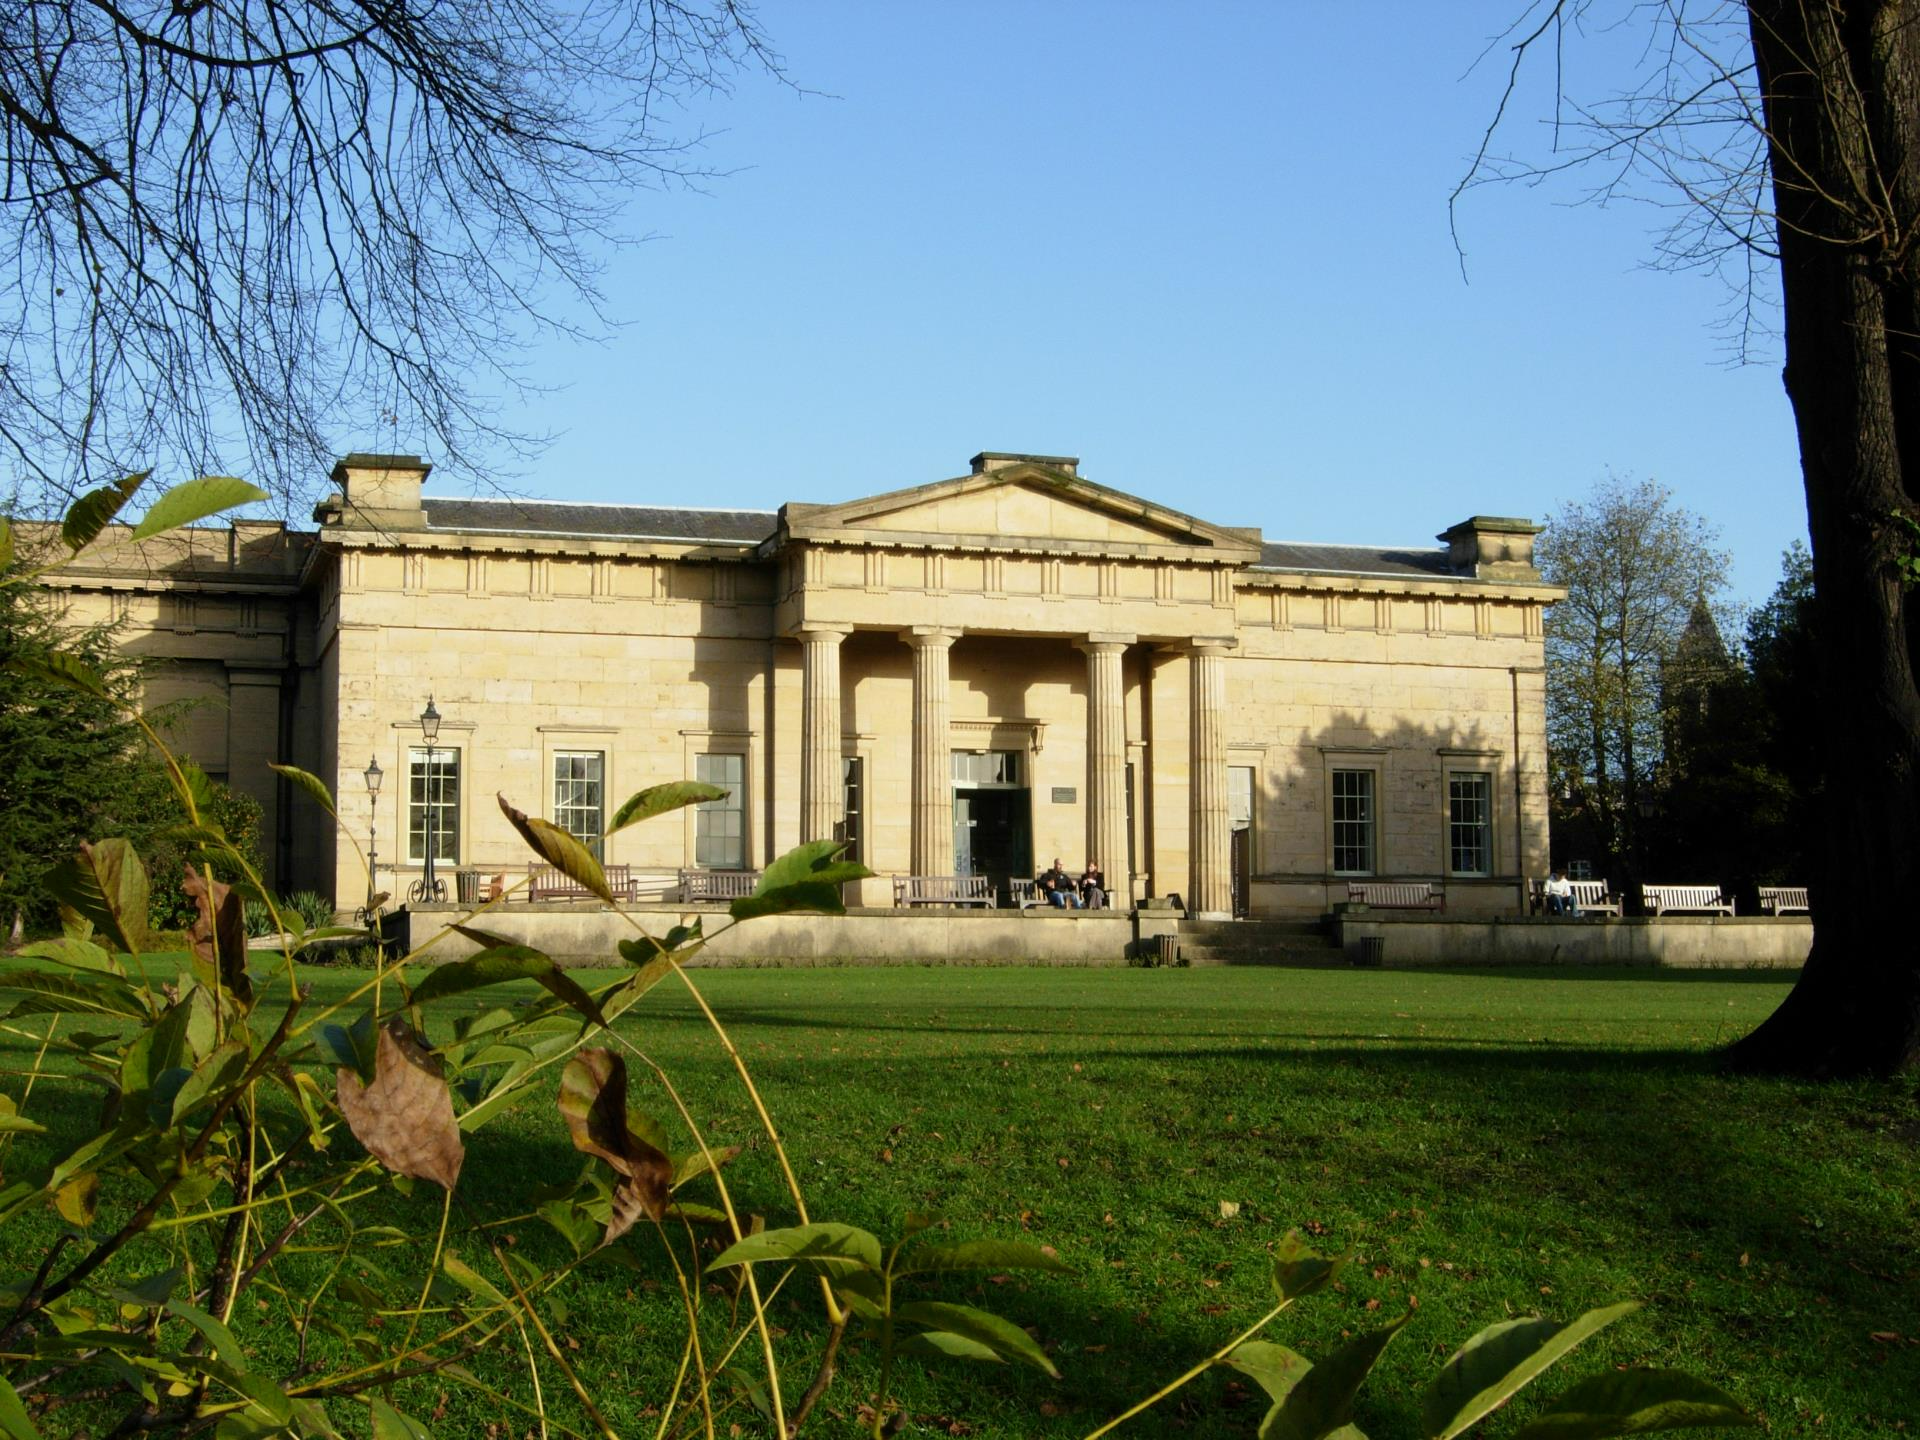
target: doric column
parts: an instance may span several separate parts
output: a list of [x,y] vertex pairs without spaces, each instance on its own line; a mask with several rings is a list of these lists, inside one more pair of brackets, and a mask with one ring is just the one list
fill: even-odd
[[1190,688],[1191,702],[1189,780],[1190,806],[1189,847],[1190,867],[1188,913],[1198,919],[1231,919],[1232,898],[1227,767],[1225,660],[1231,644],[1227,641],[1195,640],[1190,650]]
[[810,626],[796,632],[803,648],[802,784],[800,834],[801,842],[831,839],[843,815],[841,719],[840,648],[848,627]]
[[915,875],[945,875],[954,873],[949,658],[956,632],[928,627],[918,627],[902,636],[913,649],[912,790],[911,868]]
[[1088,657],[1087,771],[1087,817],[1086,860],[1100,864],[1113,906],[1130,910],[1132,890],[1128,862],[1125,726],[1123,656],[1133,636],[1094,634],[1078,645]]

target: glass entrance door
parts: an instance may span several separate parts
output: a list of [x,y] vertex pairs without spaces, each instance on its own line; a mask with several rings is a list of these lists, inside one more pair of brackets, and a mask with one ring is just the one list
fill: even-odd
[[988,877],[1004,906],[1011,901],[1011,880],[1032,878],[1031,801],[1018,751],[954,752],[952,757],[955,873]]

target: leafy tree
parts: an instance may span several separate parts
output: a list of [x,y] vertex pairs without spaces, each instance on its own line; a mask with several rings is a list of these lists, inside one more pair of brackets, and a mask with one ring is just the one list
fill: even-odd
[[[111,627],[73,628],[49,608],[50,593],[15,567],[0,565],[0,763],[0,927],[10,927],[16,915],[28,930],[47,930],[55,921],[56,903],[46,882],[49,872],[72,856],[81,841],[109,836],[129,839],[146,854],[153,869],[150,923],[161,929],[183,929],[195,915],[195,904],[180,888],[190,846],[173,833],[183,817],[168,774],[127,712],[138,696],[139,674],[115,645]],[[261,812],[257,802],[187,767],[204,799],[203,813],[228,836],[232,849],[257,868]],[[48,680],[31,667],[58,651],[89,665],[109,686],[106,698]],[[215,860],[215,875],[232,879],[231,867]],[[172,716],[147,717],[163,732]]]
[[51,925],[56,911],[45,881],[50,868],[73,854],[79,843],[96,835],[95,823],[111,800],[126,787],[128,762],[140,737],[109,702],[12,669],[15,659],[38,659],[59,648],[82,658],[124,689],[132,680],[114,652],[110,635],[101,629],[65,635],[44,606],[45,592],[11,572],[0,573],[0,758],[0,914],[0,926],[10,926],[17,915],[34,930]]
[[1590,825],[1612,875],[1638,875],[1644,856],[1641,809],[1664,753],[1662,669],[1675,653],[1695,604],[1724,587],[1728,560],[1710,523],[1674,503],[1671,491],[1653,481],[1607,477],[1582,501],[1569,501],[1551,514],[1535,554],[1544,577],[1568,591],[1546,619],[1548,735],[1563,813]]
[[1662,875],[1693,882],[1713,881],[1740,899],[1745,913],[1756,913],[1759,884],[1807,883],[1800,843],[1793,826],[1796,795],[1791,777],[1775,764],[1769,696],[1760,689],[1748,667],[1728,651],[1708,606],[1697,603],[1663,679],[1664,758],[1648,836],[1650,863]]
[[[1511,29],[1509,84],[1462,190],[1477,181],[1601,165],[1600,197],[1632,195],[1666,201],[1680,218],[1662,248],[1676,262],[1730,269],[1753,300],[1777,279],[1787,391],[1795,416],[1810,528],[1823,750],[1830,762],[1820,838],[1833,876],[1815,899],[1815,944],[1797,985],[1777,1012],[1729,1052],[1735,1066],[1811,1074],[1890,1073],[1920,1067],[1920,948],[1888,941],[1882,928],[1889,899],[1920,892],[1920,632],[1910,614],[1920,570],[1920,171],[1920,21],[1904,0],[1759,0],[1701,8],[1610,0],[1538,0]],[[1645,68],[1598,105],[1556,94],[1555,153],[1543,162],[1509,162],[1491,149],[1529,57],[1563,77],[1567,48],[1581,33],[1637,24],[1656,27],[1638,52]]]
[[517,387],[513,358],[526,326],[571,329],[583,322],[545,304],[554,292],[595,309],[596,251],[614,235],[620,204],[634,189],[695,176],[688,136],[669,133],[665,116],[693,94],[724,88],[744,64],[778,69],[746,0],[350,0],[18,1],[0,8],[0,254],[0,444],[43,489],[66,495],[106,467],[116,475],[138,463],[241,470],[292,497],[326,470],[341,422],[363,430],[369,418],[429,442],[446,463],[464,463],[479,440],[527,441],[502,431],[488,388]]

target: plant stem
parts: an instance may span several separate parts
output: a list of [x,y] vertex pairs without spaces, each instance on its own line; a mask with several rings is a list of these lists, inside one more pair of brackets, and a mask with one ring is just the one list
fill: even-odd
[[1133,1417],[1148,1409],[1216,1364],[1241,1344],[1252,1338],[1292,1303],[1290,1299],[1284,1299],[1263,1316],[1212,1354],[1154,1393],[1087,1435],[1083,1440],[1097,1440]]

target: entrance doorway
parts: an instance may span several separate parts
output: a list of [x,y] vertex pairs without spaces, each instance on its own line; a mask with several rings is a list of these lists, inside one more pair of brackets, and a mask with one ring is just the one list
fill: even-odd
[[1024,783],[1019,751],[954,752],[952,754],[955,871],[959,874],[985,876],[996,889],[1003,905],[1011,903],[1011,880],[1033,878],[1030,792]]

